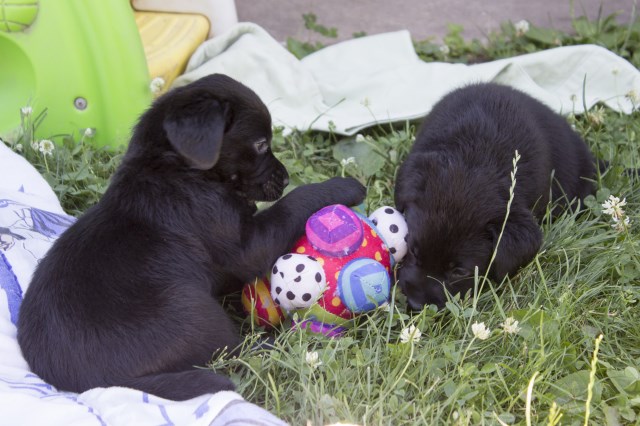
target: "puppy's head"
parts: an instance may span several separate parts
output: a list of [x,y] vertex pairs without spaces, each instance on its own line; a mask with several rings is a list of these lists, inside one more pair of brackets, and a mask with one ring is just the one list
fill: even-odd
[[225,75],[215,74],[198,80],[186,86],[174,89],[157,99],[152,106],[141,118],[134,132],[127,157],[135,158],[137,162],[160,169],[182,170],[192,174],[198,173],[204,178],[228,184],[241,195],[252,201],[272,201],[279,198],[288,182],[288,176],[285,168],[275,157],[271,150],[271,117],[265,105],[251,89]]
[[462,164],[429,154],[415,156],[400,169],[398,180],[400,184],[396,190],[396,203],[405,216],[409,230],[408,253],[399,272],[399,286],[407,297],[410,308],[417,310],[428,304],[435,304],[441,309],[447,301],[447,295],[463,294],[474,288],[475,268],[480,275],[486,274],[494,251],[500,240],[496,257],[488,273],[493,279],[502,280],[505,275],[513,273],[521,266],[531,260],[541,243],[541,233],[530,212],[513,207],[504,232],[501,237],[501,229],[506,213],[509,184],[486,170],[473,170]]
[[433,304],[442,309],[447,300],[447,294],[465,293],[474,287],[475,267],[482,273],[487,268],[492,250],[492,240],[489,232],[482,226],[457,226],[452,217],[437,216],[437,212],[427,211],[427,215],[420,214],[430,207],[423,203],[419,202],[411,205],[405,210],[410,231],[408,244],[410,249],[399,271],[399,284],[408,301],[409,307],[414,310],[420,310],[424,305]]

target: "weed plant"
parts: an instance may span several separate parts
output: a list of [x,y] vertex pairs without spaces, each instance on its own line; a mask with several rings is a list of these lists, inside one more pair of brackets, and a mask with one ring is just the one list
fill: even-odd
[[[640,181],[637,174],[624,172],[625,168],[640,167],[640,114],[622,115],[598,106],[586,114],[567,118],[600,158],[610,161],[610,168],[597,179],[598,192],[586,200],[584,213],[566,213],[552,223],[548,215],[543,219],[544,244],[536,259],[516,276],[497,284],[477,276],[479,294],[450,300],[442,312],[430,307],[409,315],[403,294],[394,288],[391,303],[359,318],[342,338],[332,340],[283,327],[274,332],[273,350],[255,349],[265,334],[239,315],[248,336],[239,357],[218,356],[210,367],[230,375],[245,398],[266,408],[295,425],[347,422],[368,425],[450,424],[455,425],[607,425],[640,424]],[[286,136],[276,128],[273,148],[290,172],[292,185],[316,182],[338,175],[353,175],[368,187],[368,210],[393,202],[395,172],[412,145],[417,123],[380,126],[352,139],[326,133],[296,132]],[[593,43],[607,47],[639,67],[640,24],[636,19],[620,24],[611,16],[591,21],[578,17],[571,34],[531,26],[525,33],[520,25],[505,23],[500,32],[488,35],[486,42],[464,40],[461,27],[453,26],[443,45],[428,40],[414,43],[423,60],[473,62],[496,59],[563,45]],[[42,152],[40,142],[31,140],[37,120],[25,113],[22,132],[6,143],[33,163],[53,187],[67,212],[78,216],[100,198],[124,150],[97,150],[91,145],[91,134],[57,139],[59,143],[49,155]],[[624,211],[629,225],[616,224],[602,205],[613,195],[625,200]],[[300,56],[323,46],[291,42],[288,46]],[[308,27],[331,35],[336,33],[307,16]]]

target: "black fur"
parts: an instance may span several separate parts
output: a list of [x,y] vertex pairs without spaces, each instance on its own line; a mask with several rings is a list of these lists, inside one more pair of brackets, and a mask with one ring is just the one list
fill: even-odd
[[426,304],[435,304],[442,308],[447,299],[446,293],[464,293],[473,287],[475,266],[484,275],[496,245],[507,210],[513,158],[517,149],[521,157],[517,167],[515,194],[508,219],[489,277],[499,282],[506,276],[514,274],[534,258],[542,243],[542,235],[538,222],[545,214],[549,201],[560,200],[559,209],[567,207],[573,199],[581,199],[594,191],[595,162],[586,144],[571,128],[564,118],[528,95],[510,88],[494,84],[476,84],[454,91],[446,96],[435,106],[422,125],[410,154],[398,171],[395,196],[397,206],[405,214],[409,229],[409,252],[399,273],[400,285],[412,309],[419,309]]
[[61,390],[81,392],[91,388],[116,385],[136,388],[168,399],[183,400],[205,393],[234,388],[232,382],[226,377],[193,366],[204,366],[219,348],[234,349],[241,341],[238,331],[214,296],[241,289],[242,284],[265,274],[280,254],[286,253],[303,232],[306,219],[317,210],[332,203],[355,205],[362,201],[366,190],[354,179],[340,178],[296,188],[268,209],[256,213],[255,200],[273,201],[280,197],[288,181],[286,169],[271,153],[271,118],[265,106],[251,90],[226,76],[215,74],[173,91],[158,99],[137,124],[127,152],[104,197],[59,238],[37,268],[22,305],[18,325],[18,341],[32,371]]

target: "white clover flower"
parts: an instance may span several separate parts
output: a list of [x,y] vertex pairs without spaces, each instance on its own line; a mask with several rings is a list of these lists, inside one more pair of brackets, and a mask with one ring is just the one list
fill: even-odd
[[163,89],[165,85],[165,80],[161,77],[155,77],[150,83],[150,89],[153,94],[159,94]]
[[629,230],[631,223],[629,217],[624,217],[624,219],[618,219],[614,218],[614,224],[610,226],[612,226],[617,232],[625,232]]
[[349,157],[347,158],[343,158],[340,163],[342,167],[345,167],[350,164],[356,164],[355,158],[353,157]]
[[602,204],[603,209],[603,213],[611,216],[612,221],[615,222],[610,226],[619,232],[625,232],[629,230],[631,223],[630,219],[625,215],[625,211],[621,208],[626,205],[626,198],[620,199],[621,198],[610,195],[608,199]]
[[516,35],[521,36],[528,32],[530,28],[530,25],[528,21],[524,20],[520,20],[514,24],[514,27],[516,31]]
[[479,323],[475,322],[471,327],[475,338],[477,338],[481,340],[486,340],[490,335],[490,329],[489,329],[485,326],[484,322]]
[[315,351],[311,352],[307,352],[305,358],[306,363],[313,369],[315,369],[321,365],[322,363],[323,362],[319,360],[319,354]]
[[587,117],[590,122],[595,125],[601,125],[604,123],[605,119],[605,112],[604,108],[600,107],[595,107],[594,109],[587,114]]
[[450,49],[448,45],[445,44],[441,46],[440,45],[439,50],[440,52],[445,55],[449,55],[450,51]]
[[622,207],[626,206],[626,197],[621,201],[619,198],[612,195],[610,195],[608,199],[602,205],[603,209],[603,213],[612,216],[614,221],[619,221],[624,217],[625,213]]
[[626,98],[634,104],[637,104],[640,99],[640,98],[637,93],[634,89],[631,89],[625,96]]
[[378,309],[383,311],[384,312],[390,312],[391,308],[390,304],[387,302],[384,303],[378,306]]
[[414,343],[419,341],[421,337],[422,332],[413,325],[412,325],[407,328],[405,328],[401,331],[400,338],[401,343],[407,343],[413,341]]
[[519,321],[515,320],[513,317],[509,317],[505,319],[504,323],[501,324],[502,327],[504,332],[508,334],[517,334],[521,329],[519,326]]
[[95,134],[95,133],[94,129],[90,128],[86,128],[84,132],[84,136],[90,138],[92,138]]
[[355,138],[355,140],[357,143],[361,143],[366,141],[366,139],[363,135],[358,133]]
[[16,144],[14,148],[16,152],[22,152],[23,150],[23,145],[19,143],[20,144]]
[[38,151],[40,146],[39,142],[34,140],[34,141],[31,142],[30,145],[33,150]]
[[38,150],[45,155],[52,155],[52,153],[55,147],[52,141],[50,140],[44,139],[39,142],[38,146]]
[[32,113],[33,112],[32,107],[28,106],[25,106],[20,109],[22,115],[26,117],[30,116]]

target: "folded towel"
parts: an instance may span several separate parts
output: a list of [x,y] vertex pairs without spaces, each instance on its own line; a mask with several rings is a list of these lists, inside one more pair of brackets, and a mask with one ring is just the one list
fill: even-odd
[[249,23],[240,23],[225,33],[202,44],[191,57],[185,73],[174,82],[174,86],[182,86],[211,73],[224,73],[242,82],[254,90],[269,108],[275,125],[288,129],[332,131],[350,136],[364,128],[378,124],[419,118],[427,114],[435,103],[447,92],[471,82],[497,82],[513,86],[535,97],[561,113],[581,113],[600,101],[616,111],[630,113],[635,105],[625,96],[633,91],[640,96],[640,72],[627,61],[606,49],[593,45],[563,47],[491,62],[472,65],[420,61],[414,49],[409,32],[401,31],[359,38],[326,47],[300,60],[296,58],[259,26]]

